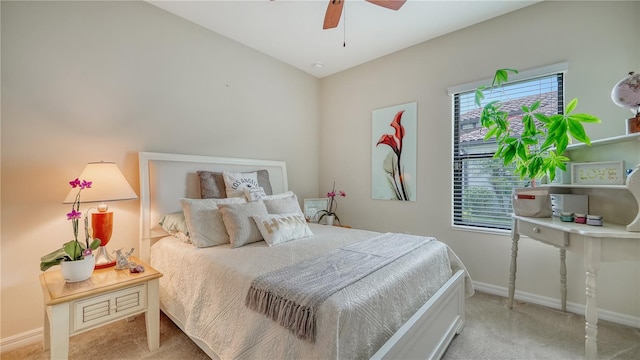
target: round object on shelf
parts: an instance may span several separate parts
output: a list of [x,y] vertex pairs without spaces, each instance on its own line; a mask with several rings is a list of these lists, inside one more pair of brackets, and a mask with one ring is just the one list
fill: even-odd
[[630,109],[635,116],[639,113],[640,105],[640,74],[635,74],[634,72],[630,72],[627,76],[618,82],[613,88],[611,94],[612,101],[617,105],[624,108]]

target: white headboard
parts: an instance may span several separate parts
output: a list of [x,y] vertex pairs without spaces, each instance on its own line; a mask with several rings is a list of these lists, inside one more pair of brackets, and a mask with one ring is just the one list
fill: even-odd
[[167,235],[157,223],[163,215],[181,210],[180,198],[200,198],[200,189],[197,171],[201,170],[223,172],[221,171],[242,172],[264,169],[268,171],[271,185],[274,194],[288,191],[286,163],[281,161],[212,157],[207,156],[146,152],[139,152],[140,201],[140,258],[144,261],[149,262],[150,247],[153,241]]

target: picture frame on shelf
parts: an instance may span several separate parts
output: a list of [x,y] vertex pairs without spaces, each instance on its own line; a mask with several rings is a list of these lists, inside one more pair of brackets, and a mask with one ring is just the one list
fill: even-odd
[[327,210],[329,203],[329,198],[311,198],[309,199],[304,199],[304,206],[303,211],[306,218],[308,222],[318,223],[319,212],[323,210]]
[[571,163],[571,184],[590,185],[624,185],[625,181],[624,170],[624,161],[608,161],[604,162],[597,162],[575,163]]

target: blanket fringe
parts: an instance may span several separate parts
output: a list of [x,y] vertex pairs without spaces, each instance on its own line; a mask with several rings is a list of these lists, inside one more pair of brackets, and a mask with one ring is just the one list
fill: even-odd
[[263,289],[259,289],[251,286],[247,294],[245,301],[245,305],[251,309],[267,316],[277,323],[293,332],[297,337],[310,342],[315,342],[315,325],[316,309],[312,307],[305,307]]

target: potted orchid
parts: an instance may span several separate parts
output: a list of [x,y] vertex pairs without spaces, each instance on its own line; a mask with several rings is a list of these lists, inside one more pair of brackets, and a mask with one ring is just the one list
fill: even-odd
[[340,190],[336,193],[335,187],[335,183],[334,181],[332,191],[328,192],[326,195],[329,200],[328,205],[326,210],[322,210],[318,212],[319,216],[318,220],[319,224],[323,218],[326,218],[326,225],[333,225],[334,219],[338,221],[338,224],[340,224],[340,221],[336,213],[337,207],[337,202],[335,198],[336,196],[345,197],[347,196],[344,191]]
[[[79,210],[80,208],[80,196],[83,189],[91,188],[91,182],[84,180],[80,181],[77,177],[75,180],[69,182],[72,188],[79,188],[72,206],[71,212],[67,213],[67,219],[71,220],[73,229],[74,239],[68,242],[64,243],[62,247],[42,257],[40,267],[41,271],[45,271],[51,267],[66,262],[75,262],[86,259],[91,261],[90,266],[91,271],[85,279],[91,276],[93,268],[93,258],[92,251],[97,249],[101,242],[99,239],[91,239],[88,232],[88,220],[86,215],[84,219],[85,237],[85,242],[78,241],[79,224],[82,214]],[[71,280],[65,275],[66,281],[82,281],[80,280]],[[87,264],[84,268],[89,268]],[[63,265],[63,274],[65,273]]]

